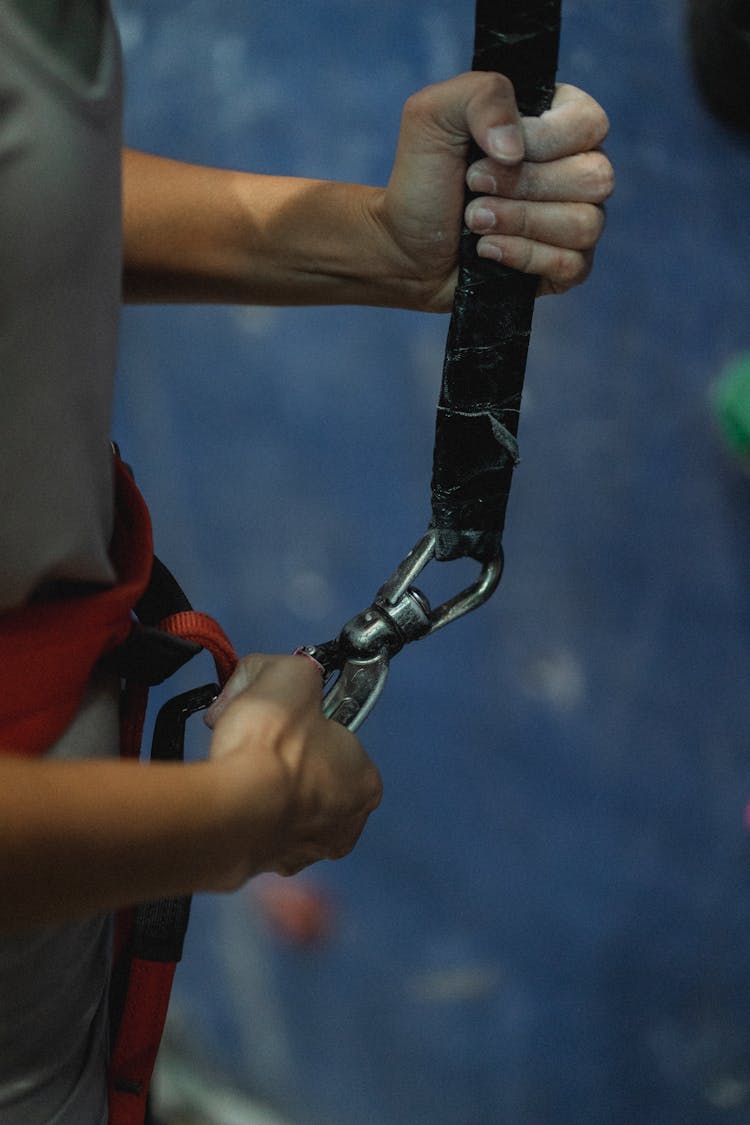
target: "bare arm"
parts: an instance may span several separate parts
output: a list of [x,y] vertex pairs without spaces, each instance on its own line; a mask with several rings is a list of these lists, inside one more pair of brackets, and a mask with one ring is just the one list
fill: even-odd
[[[472,73],[424,89],[406,102],[393,172],[386,188],[204,168],[127,150],[123,160],[124,231],[125,241],[124,292],[126,300],[296,304],[368,304],[446,312],[452,305],[465,182],[484,195],[465,212],[468,225],[481,236],[478,253],[501,258],[513,267],[542,276],[541,292],[562,291],[586,279],[603,225],[602,204],[613,188],[610,162],[598,149],[607,132],[607,118],[593,98],[571,87],[560,87],[551,110],[539,119],[520,119],[510,83],[498,75]],[[489,156],[466,170],[466,154],[472,136]]]
[[123,189],[125,248],[124,297],[131,301],[170,301],[281,304],[400,304],[405,295],[401,278],[389,277],[376,223],[372,217],[383,190],[358,185],[284,177],[265,176],[192,165],[126,149],[123,156]]
[[209,766],[143,766],[135,762],[103,761],[60,762],[2,756],[0,766],[0,930],[68,920],[99,911],[209,885],[220,862],[216,841],[222,816]]

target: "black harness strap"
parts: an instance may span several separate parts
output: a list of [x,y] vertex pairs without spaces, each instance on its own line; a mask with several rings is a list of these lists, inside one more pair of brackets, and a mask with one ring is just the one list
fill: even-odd
[[[442,560],[469,556],[485,564],[501,555],[502,534],[513,469],[518,461],[517,430],[537,279],[476,256],[477,238],[465,226],[461,234],[458,284],[449,329],[437,417],[432,482],[432,528],[436,535],[435,557]],[[503,73],[512,80],[521,114],[537,116],[550,106],[554,92],[560,25],[560,0],[477,0],[473,69]],[[470,161],[483,155],[475,146]]]

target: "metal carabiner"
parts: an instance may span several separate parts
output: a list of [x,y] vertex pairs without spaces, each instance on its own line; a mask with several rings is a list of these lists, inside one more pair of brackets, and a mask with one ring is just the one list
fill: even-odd
[[481,605],[492,595],[502,576],[503,554],[484,565],[477,581],[434,609],[424,594],[411,584],[435,556],[436,534],[428,530],[380,588],[371,606],[348,621],[336,639],[319,645],[306,646],[296,651],[315,660],[322,668],[326,683],[338,671],[338,677],[324,696],[323,713],[355,732],[364,721],[382,692],[388,673],[390,659],[407,644],[431,634]]

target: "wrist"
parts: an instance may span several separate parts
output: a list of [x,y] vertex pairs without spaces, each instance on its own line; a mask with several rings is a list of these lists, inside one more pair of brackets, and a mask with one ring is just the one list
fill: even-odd
[[207,853],[209,857],[203,885],[198,889],[210,892],[231,892],[238,889],[251,878],[270,869],[289,814],[287,806],[284,773],[275,754],[261,752],[254,754],[244,748],[210,759],[205,765],[208,786],[206,799],[212,810],[212,826]]
[[372,289],[372,299],[362,303],[420,311],[445,311],[437,307],[429,281],[417,265],[417,259],[411,257],[401,244],[391,217],[388,190],[376,188],[364,189],[359,199],[360,206],[359,225],[369,241],[370,249],[367,261],[369,282]]
[[408,238],[400,240],[388,214],[387,189],[357,184],[263,175],[197,166],[127,150],[123,162],[124,253],[124,296],[131,301],[221,302],[238,304],[305,305],[355,304],[418,309],[438,308],[415,258],[408,256]]
[[359,184],[238,174],[237,190],[243,202],[241,286],[244,300],[283,305],[301,304],[423,308],[422,283],[411,262],[399,250],[388,223],[385,203],[386,189]]

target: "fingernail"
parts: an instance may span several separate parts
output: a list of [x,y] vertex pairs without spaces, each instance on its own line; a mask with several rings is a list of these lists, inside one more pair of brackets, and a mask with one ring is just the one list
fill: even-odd
[[485,231],[493,229],[496,225],[496,221],[494,213],[486,207],[470,205],[467,211],[467,217],[469,220],[469,226],[476,231]]
[[216,724],[229,703],[229,699],[226,693],[222,691],[217,697],[211,705],[204,713],[203,720],[205,724],[209,729],[213,730]]
[[306,651],[304,647],[298,647],[293,651],[293,655],[299,655],[304,657],[313,664],[322,675],[325,675],[326,670],[320,662],[308,651]]
[[524,154],[524,145],[523,138],[520,128],[516,125],[511,124],[494,127],[488,130],[488,137],[489,155],[501,161],[516,163],[522,159]]
[[480,240],[477,245],[477,256],[498,262],[503,262],[503,252],[497,245],[490,240]]
[[495,179],[487,173],[473,170],[469,170],[467,177],[467,183],[470,190],[478,194],[495,194],[497,191],[497,184]]

